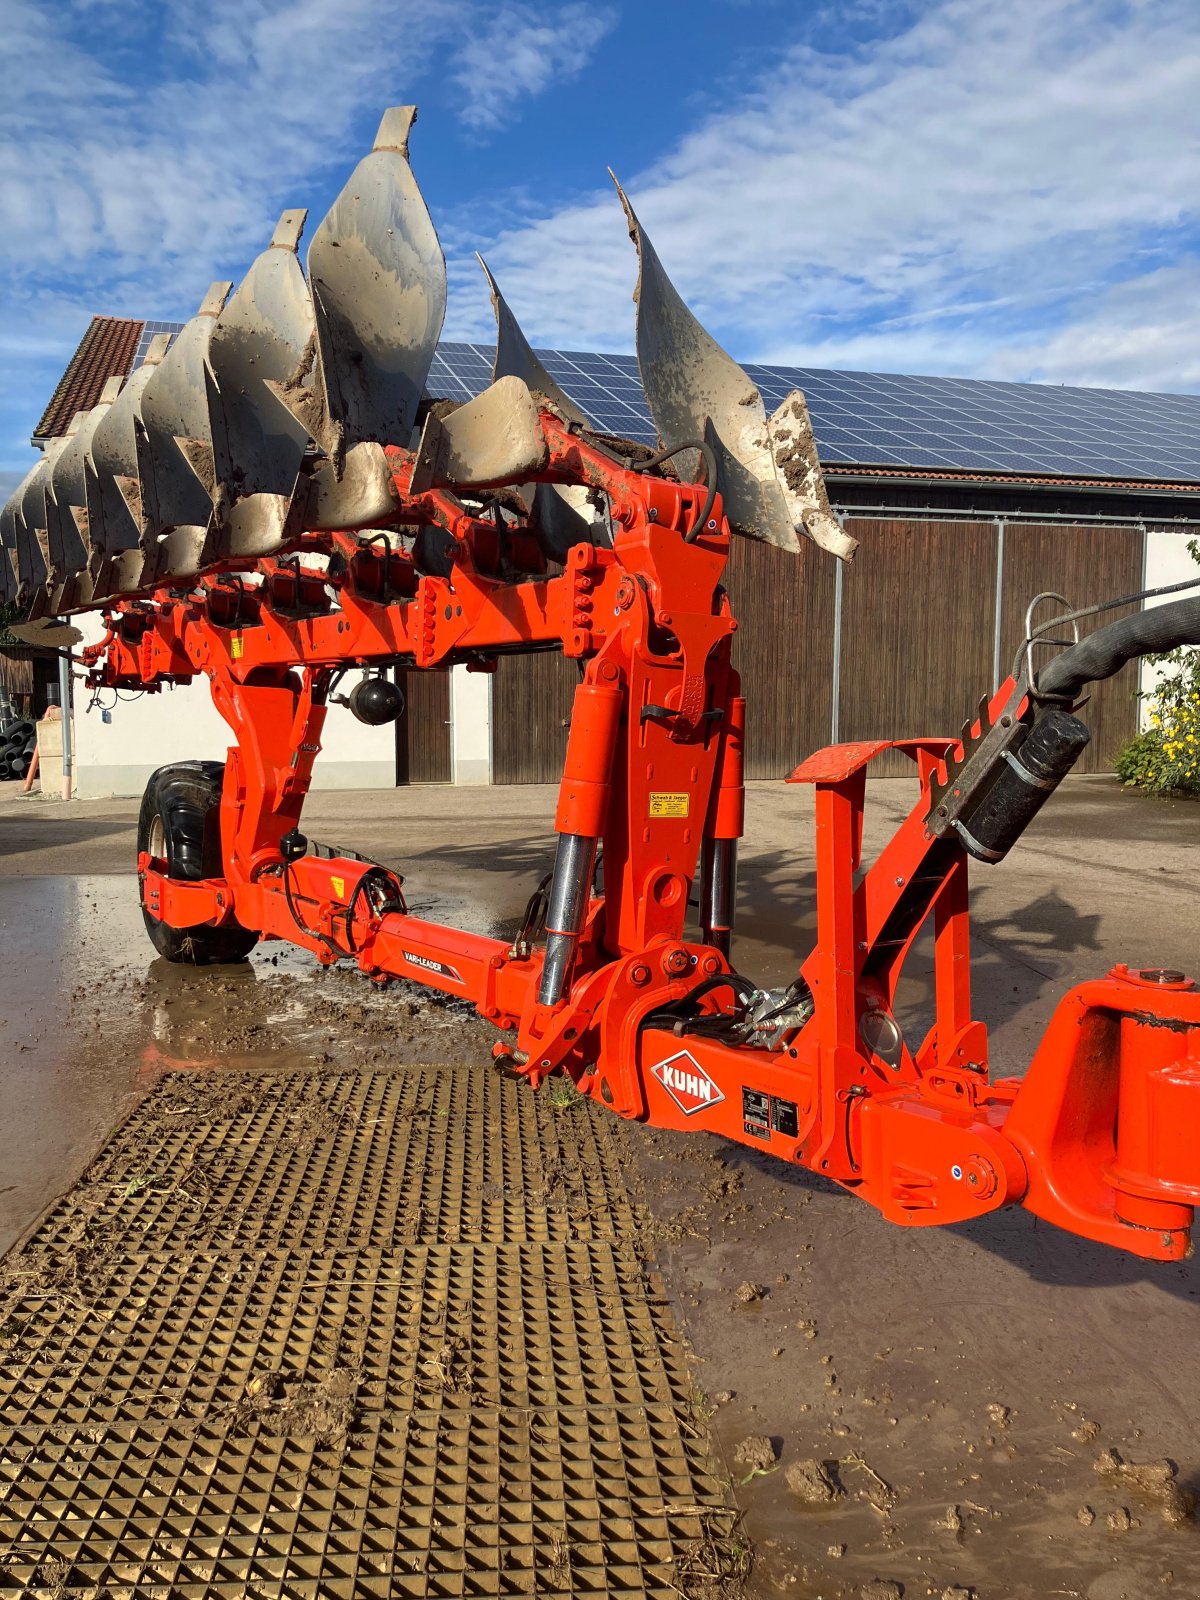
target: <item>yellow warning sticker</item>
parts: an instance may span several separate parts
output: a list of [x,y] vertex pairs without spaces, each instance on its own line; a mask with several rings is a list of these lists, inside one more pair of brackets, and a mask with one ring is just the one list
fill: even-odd
[[339,899],[345,898],[345,877],[331,876],[330,882],[335,896]]
[[649,817],[686,818],[689,814],[689,793],[651,792],[649,796]]
[[244,646],[241,635],[235,635],[231,641],[231,655],[232,659],[237,660],[242,658]]

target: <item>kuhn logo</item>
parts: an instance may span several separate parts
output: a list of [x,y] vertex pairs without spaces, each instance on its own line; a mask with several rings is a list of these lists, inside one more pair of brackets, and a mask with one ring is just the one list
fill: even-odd
[[684,1115],[689,1116],[721,1102],[726,1098],[716,1084],[690,1053],[684,1050],[660,1062],[651,1069],[653,1075],[663,1086]]

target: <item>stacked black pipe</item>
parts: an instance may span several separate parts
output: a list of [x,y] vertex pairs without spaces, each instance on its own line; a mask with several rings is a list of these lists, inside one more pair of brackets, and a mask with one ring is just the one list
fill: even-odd
[[34,723],[26,719],[12,718],[0,724],[0,781],[11,781],[25,778],[31,763],[36,746],[36,729]]

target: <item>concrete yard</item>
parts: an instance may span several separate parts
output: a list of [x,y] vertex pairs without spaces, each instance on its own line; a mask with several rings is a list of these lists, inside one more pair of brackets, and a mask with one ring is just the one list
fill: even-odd
[[[786,1595],[802,1600],[976,1595],[978,1600],[1128,1600],[1200,1593],[1200,1527],[1178,1511],[1200,1485],[1196,1261],[1160,1267],[1067,1236],[1017,1210],[951,1229],[899,1230],[830,1184],[734,1145],[625,1126],[552,1080],[537,1095],[489,1070],[489,1027],[400,983],[381,994],[350,970],[318,975],[308,956],[268,943],[243,967],[190,971],[157,960],[143,930],[132,871],[137,802],[45,802],[0,788],[0,1059],[5,1127],[0,1246],[11,1250],[0,1279],[0,1592],[64,1595]],[[993,1073],[1022,1072],[1062,992],[1118,962],[1200,969],[1200,807],[1124,794],[1111,779],[1070,779],[1006,864],[974,869],[975,1011],[991,1025]],[[303,825],[314,839],[351,846],[403,871],[412,909],[464,927],[509,933],[553,855],[553,789],[422,789],[313,795]],[[813,939],[810,791],[750,785],[735,961],[764,984],[787,982]],[[866,849],[886,838],[910,798],[900,781],[871,787]],[[823,1461],[836,1499],[807,1505],[788,1487],[788,1466]],[[928,952],[919,947],[904,1010],[916,1020],[928,1002]],[[1105,1469],[1111,1450],[1128,1463],[1172,1462],[1175,1479]],[[747,1436],[767,1436],[777,1464],[759,1469],[738,1456]]]

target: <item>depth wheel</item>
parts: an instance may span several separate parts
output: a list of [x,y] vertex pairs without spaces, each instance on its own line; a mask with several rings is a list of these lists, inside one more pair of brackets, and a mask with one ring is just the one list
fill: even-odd
[[[215,762],[182,762],[159,769],[149,778],[140,809],[137,834],[138,854],[145,852],[164,867],[166,877],[189,882],[224,875],[220,843],[220,803],[224,766]],[[161,956],[174,963],[201,965],[241,962],[257,944],[260,935],[231,919],[219,926],[202,925],[178,930],[152,916],[145,907],[143,888],[142,913],[150,939]]]

